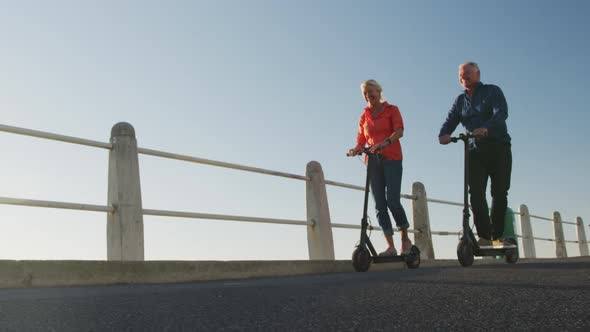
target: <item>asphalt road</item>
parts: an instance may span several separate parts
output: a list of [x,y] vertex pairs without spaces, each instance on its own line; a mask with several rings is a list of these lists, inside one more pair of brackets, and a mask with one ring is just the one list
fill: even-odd
[[14,289],[0,290],[0,331],[278,331],[313,331],[470,330],[590,330],[590,257],[563,262],[484,265],[475,265],[469,268],[453,267],[436,267],[363,273],[346,273],[306,276],[156,285],[124,285],[93,287]]

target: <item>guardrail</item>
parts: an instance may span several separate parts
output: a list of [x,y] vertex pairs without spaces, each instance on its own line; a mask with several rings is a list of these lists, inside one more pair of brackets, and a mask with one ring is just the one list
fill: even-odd
[[[360,229],[360,225],[332,223],[329,214],[326,185],[364,191],[364,187],[334,181],[326,180],[321,165],[314,161],[308,163],[305,176],[177,154],[137,147],[134,127],[127,123],[119,123],[112,127],[110,143],[101,142],[5,125],[0,125],[0,132],[4,132],[82,145],[109,150],[108,195],[107,205],[96,205],[0,197],[0,204],[101,212],[107,213],[107,260],[144,261],[143,215],[279,224],[307,226],[309,256],[311,260],[321,259],[334,260],[334,250],[332,228]],[[139,154],[208,165],[304,181],[306,185],[306,198],[307,220],[278,219],[214,214],[195,212],[146,209],[142,208],[138,158]],[[525,258],[536,258],[534,240],[555,241],[556,258],[567,257],[567,253],[565,243],[578,243],[581,256],[588,256],[588,244],[582,219],[578,217],[575,223],[562,220],[559,212],[553,212],[553,218],[531,215],[527,207],[524,203],[515,214],[519,216],[522,233],[516,235],[521,240]],[[431,235],[447,236],[460,234],[457,231],[431,231],[428,209],[428,203],[442,204],[462,207],[463,203],[427,198],[425,187],[421,182],[415,182],[412,186],[412,193],[400,195],[405,199],[411,200],[413,228],[408,231],[414,234],[416,245],[421,248],[422,259],[435,259]],[[534,237],[531,225],[531,218],[554,222],[554,239]],[[578,241],[564,240],[562,224],[576,225]],[[369,229],[380,230],[372,225]]]

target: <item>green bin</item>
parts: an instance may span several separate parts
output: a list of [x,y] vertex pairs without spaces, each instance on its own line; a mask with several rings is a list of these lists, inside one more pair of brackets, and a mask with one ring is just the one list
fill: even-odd
[[505,217],[504,233],[504,237],[511,237],[515,239],[516,239],[515,232],[515,215],[512,209],[508,207],[507,206]]
[[[515,215],[513,211],[510,207],[507,207],[505,217],[504,233],[503,234],[504,237],[512,237],[512,238],[516,239],[515,232]],[[495,256],[495,258],[499,259],[503,259],[505,257],[503,256]]]

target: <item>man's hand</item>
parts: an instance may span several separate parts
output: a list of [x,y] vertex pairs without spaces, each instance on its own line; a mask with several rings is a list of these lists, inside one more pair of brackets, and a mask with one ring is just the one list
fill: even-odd
[[451,141],[451,136],[449,135],[442,135],[444,136],[439,136],[439,143],[445,145],[450,143]]
[[473,135],[477,138],[482,138],[488,136],[488,129],[486,128],[477,128],[473,131]]

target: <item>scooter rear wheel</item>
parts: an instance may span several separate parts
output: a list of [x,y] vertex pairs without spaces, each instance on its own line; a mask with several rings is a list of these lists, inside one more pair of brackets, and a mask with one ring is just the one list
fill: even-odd
[[368,271],[369,268],[372,260],[371,256],[369,252],[366,248],[359,246],[354,250],[354,251],[352,255],[352,263],[354,268],[356,272],[364,272]]
[[463,267],[467,267],[472,265],[474,260],[473,248],[472,245],[465,240],[460,240],[457,247],[457,255],[459,262]]
[[[513,264],[517,262],[519,258],[518,246],[517,248],[508,250],[505,253],[505,261],[508,263]],[[517,243],[516,239],[511,238],[507,241],[515,245],[517,245]]]
[[413,269],[417,268],[419,267],[421,262],[420,255],[420,251],[418,247],[414,246],[412,246],[406,260],[406,264],[408,268]]

